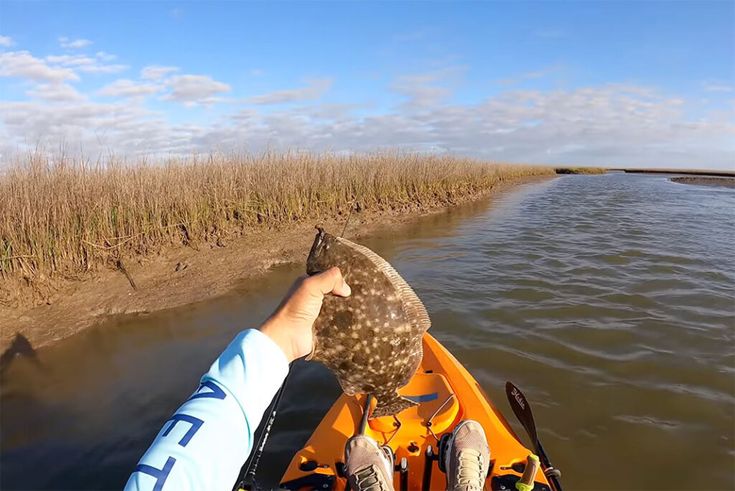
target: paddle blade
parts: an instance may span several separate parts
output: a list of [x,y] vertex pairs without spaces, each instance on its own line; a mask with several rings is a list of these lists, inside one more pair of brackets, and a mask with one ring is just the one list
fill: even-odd
[[537,454],[539,453],[539,445],[535,423],[531,408],[522,392],[513,384],[509,380],[506,383],[506,394],[511,408],[531,439],[532,444]]

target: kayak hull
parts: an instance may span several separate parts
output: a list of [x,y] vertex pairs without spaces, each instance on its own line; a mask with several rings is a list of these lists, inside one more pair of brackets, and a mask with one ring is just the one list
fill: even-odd
[[[304,447],[295,454],[282,479],[281,487],[287,489],[345,489],[344,464],[344,448],[347,440],[359,432],[364,424],[364,433],[382,444],[388,444],[396,456],[396,471],[394,475],[395,489],[446,489],[446,477],[439,467],[439,438],[451,433],[456,424],[467,419],[478,421],[484,428],[491,452],[491,470],[485,489],[515,489],[514,484],[522,474],[527,457],[531,452],[519,440],[502,415],[489,400],[473,377],[435,338],[426,332],[423,339],[424,356],[417,372],[409,383],[399,391],[403,396],[418,402],[417,406],[405,410],[395,416],[364,420],[363,412],[366,402],[366,395],[350,396],[342,394],[329,410]],[[536,477],[534,491],[550,490],[549,483],[540,471]]]

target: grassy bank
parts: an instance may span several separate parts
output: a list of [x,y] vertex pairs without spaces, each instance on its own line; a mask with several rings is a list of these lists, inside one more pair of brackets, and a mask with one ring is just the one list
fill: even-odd
[[643,169],[638,169],[622,168],[620,169],[610,169],[616,171],[622,171],[626,173],[641,173],[664,174],[673,174],[686,175],[705,176],[728,177],[735,177],[735,170],[729,170],[721,169],[717,170],[711,169],[681,169],[673,168]]
[[556,174],[603,174],[607,172],[607,169],[603,168],[591,167],[576,167],[574,168],[555,168],[554,170]]
[[10,168],[0,179],[0,279],[0,301],[7,302],[56,278],[82,279],[90,272],[109,265],[124,270],[125,260],[158,253],[162,248],[207,245],[222,246],[232,235],[255,234],[262,227],[280,227],[303,221],[313,221],[346,214],[354,202],[355,210],[410,212],[453,202],[487,190],[502,182],[528,176],[553,174],[553,168],[492,164],[457,158],[396,154],[349,156],[288,154],[255,156],[216,156],[169,161],[161,165],[119,162],[103,166],[63,159],[54,162],[38,154]]
[[670,181],[683,184],[724,187],[735,188],[735,177],[721,177],[699,176],[689,176],[685,177],[674,177],[670,178]]

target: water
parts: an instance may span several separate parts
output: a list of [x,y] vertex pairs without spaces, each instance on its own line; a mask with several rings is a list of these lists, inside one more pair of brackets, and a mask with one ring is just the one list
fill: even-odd
[[[432,331],[470,371],[515,425],[503,391],[505,379],[518,384],[532,402],[541,440],[552,459],[563,471],[567,489],[734,489],[735,481],[735,190],[670,183],[664,176],[610,174],[602,176],[569,176],[523,187],[490,205],[483,202],[427,218],[404,230],[373,236],[364,243],[389,259],[420,294],[433,319]],[[117,319],[39,352],[39,363],[17,359],[3,376],[1,399],[1,489],[119,489],[161,425],[194,388],[200,375],[239,329],[256,325],[270,312],[301,267],[290,266],[215,300],[142,317]],[[303,443],[339,392],[333,377],[319,365],[300,363],[295,368],[261,467],[260,479],[275,480],[297,446]]]

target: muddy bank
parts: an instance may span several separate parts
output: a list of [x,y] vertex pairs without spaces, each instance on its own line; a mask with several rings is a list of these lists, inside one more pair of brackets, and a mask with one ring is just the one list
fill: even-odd
[[670,181],[685,184],[711,186],[718,186],[735,188],[735,177],[707,177],[700,176],[696,177],[674,177],[670,178]]
[[[298,223],[284,228],[257,228],[247,235],[216,245],[204,244],[198,247],[177,247],[125,265],[125,273],[119,270],[106,270],[82,281],[68,281],[60,286],[45,305],[23,308],[0,307],[0,352],[6,352],[13,342],[21,339],[24,346],[28,343],[34,349],[59,341],[114,315],[153,312],[200,301],[223,294],[242,281],[254,281],[275,265],[304,260],[313,239],[315,223]],[[379,212],[360,211],[352,214],[346,236],[352,239],[359,239],[380,229],[399,227],[421,216],[449,209],[445,204],[422,205],[413,208]],[[519,179],[495,186],[490,190],[453,202],[452,206],[465,202],[487,198],[520,184],[549,178],[544,176]],[[318,222],[328,229],[341,232],[346,217],[333,217]]]

